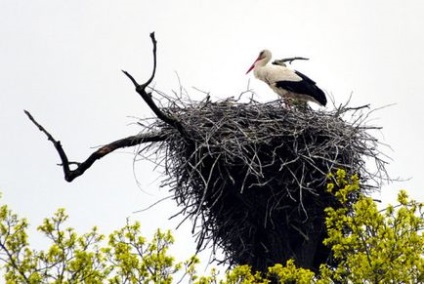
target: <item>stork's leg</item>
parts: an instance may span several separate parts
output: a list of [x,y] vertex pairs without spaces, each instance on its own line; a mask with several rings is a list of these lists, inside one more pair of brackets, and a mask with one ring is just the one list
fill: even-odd
[[284,103],[286,108],[290,110],[293,109],[293,103],[291,98],[287,96],[285,97],[284,98]]
[[290,105],[288,100],[285,98],[283,100],[283,104],[285,108],[290,109]]

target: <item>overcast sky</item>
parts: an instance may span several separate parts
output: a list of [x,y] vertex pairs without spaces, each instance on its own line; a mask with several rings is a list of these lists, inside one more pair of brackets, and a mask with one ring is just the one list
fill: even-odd
[[[124,1],[0,0],[0,190],[3,194],[3,201],[21,216],[29,218],[32,230],[59,207],[65,207],[71,217],[69,224],[83,232],[97,224],[105,234],[124,225],[127,217],[141,222],[146,235],[150,236],[157,227],[174,229],[180,220],[167,220],[179,209],[170,200],[141,213],[133,213],[168,195],[167,188],[160,189],[161,171],[148,162],[134,162],[134,149],[120,150],[99,161],[81,177],[70,183],[64,181],[57,154],[50,142],[25,117],[22,109],[27,109],[62,143],[71,160],[82,161],[98,146],[138,132],[140,127],[132,124],[139,118],[153,117],[152,112],[136,94],[130,81],[121,73],[121,69],[127,70],[141,82],[149,77],[152,65],[150,32],[155,31],[158,42],[158,70],[154,83],[155,87],[169,94],[179,89],[178,74],[184,86],[194,99],[202,96],[192,86],[210,92],[216,100],[237,95],[245,89],[251,76],[244,75],[261,49],[267,48],[278,58],[297,56],[310,57],[309,61],[295,63],[294,67],[309,76],[339,104],[345,102],[352,93],[351,106],[370,104],[372,109],[395,104],[374,113],[372,124],[384,127],[376,137],[389,146],[380,148],[392,158],[388,169],[392,178],[401,177],[404,181],[385,185],[378,196],[385,202],[393,202],[399,189],[406,188],[414,198],[424,201],[422,169],[424,137],[423,101],[424,47],[424,1],[381,1],[264,1],[254,0],[232,1]],[[177,253],[183,257],[194,253],[194,242],[190,235],[191,224],[187,222],[177,233]],[[276,99],[276,95],[262,82],[252,79],[249,86],[257,92],[255,99],[265,102]]]

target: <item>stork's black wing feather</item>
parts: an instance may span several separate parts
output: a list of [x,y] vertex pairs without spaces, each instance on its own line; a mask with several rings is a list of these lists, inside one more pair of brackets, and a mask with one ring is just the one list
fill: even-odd
[[324,106],[326,105],[327,101],[326,97],[324,93],[321,89],[317,87],[315,82],[311,79],[305,75],[298,71],[294,72],[303,79],[300,81],[280,81],[276,82],[276,87],[284,89],[293,93],[303,94],[311,97]]
[[302,73],[296,70],[293,71],[305,81],[311,84],[315,85],[317,83]]

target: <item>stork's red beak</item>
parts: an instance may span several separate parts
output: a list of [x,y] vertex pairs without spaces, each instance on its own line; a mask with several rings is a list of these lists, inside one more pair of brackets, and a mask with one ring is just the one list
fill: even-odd
[[254,69],[256,62],[260,60],[261,58],[261,54],[260,54],[257,59],[256,59],[252,65],[248,70],[246,73],[247,74],[253,69]]
[[251,67],[250,67],[246,73],[247,74],[253,69],[254,69],[256,61],[255,62]]

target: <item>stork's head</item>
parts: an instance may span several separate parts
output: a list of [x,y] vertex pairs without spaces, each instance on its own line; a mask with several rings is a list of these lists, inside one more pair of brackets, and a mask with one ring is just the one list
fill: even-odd
[[272,56],[271,52],[269,50],[265,49],[260,52],[259,55],[255,61],[245,74],[247,74],[253,69],[257,66],[264,66],[271,60]]

